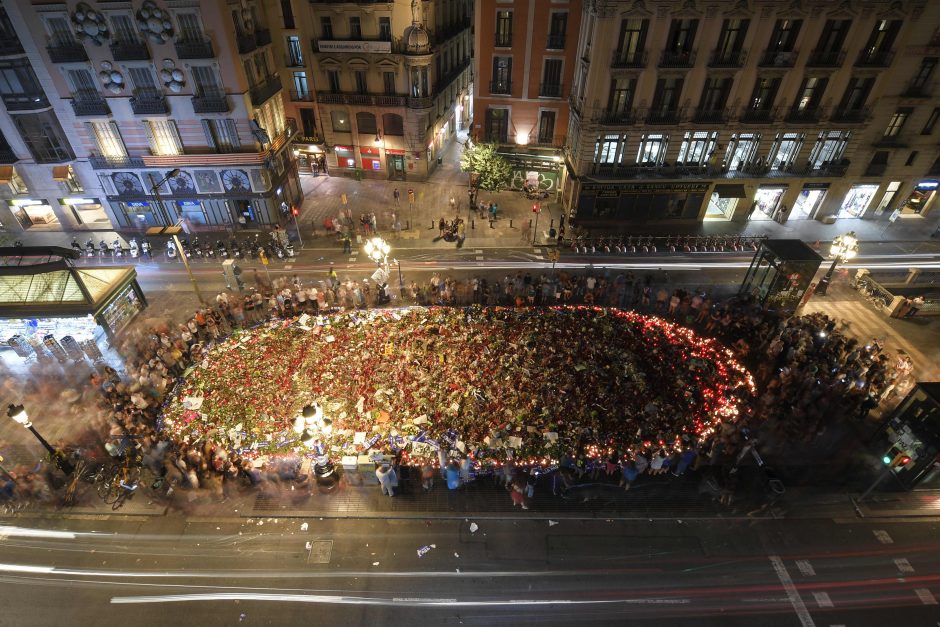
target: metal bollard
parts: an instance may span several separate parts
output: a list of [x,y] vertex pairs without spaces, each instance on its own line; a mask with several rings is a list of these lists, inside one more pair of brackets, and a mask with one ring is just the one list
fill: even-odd
[[511,218],[509,221],[509,228],[513,228],[513,221]]
[[475,220],[472,219],[471,222],[471,230],[475,230]]
[[406,225],[405,230],[410,230],[410,220],[406,220]]
[[435,224],[434,220],[431,220],[431,223],[430,230],[433,230],[435,228]]
[[550,229],[554,227],[554,220],[553,217],[550,221]]

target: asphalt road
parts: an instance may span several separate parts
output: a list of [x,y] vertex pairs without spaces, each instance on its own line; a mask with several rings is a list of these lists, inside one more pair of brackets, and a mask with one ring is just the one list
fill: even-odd
[[[798,520],[588,521],[567,519],[455,520],[186,519],[172,516],[97,520],[15,520],[0,528],[0,625],[242,625],[613,625],[694,625],[698,626],[935,625],[940,619],[936,596],[940,594],[940,543],[935,522]],[[422,558],[418,548],[434,545]]]

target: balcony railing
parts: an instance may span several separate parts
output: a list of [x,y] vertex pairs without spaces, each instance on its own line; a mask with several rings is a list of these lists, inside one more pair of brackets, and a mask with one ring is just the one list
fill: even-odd
[[691,68],[695,62],[696,50],[685,52],[662,51],[659,64],[659,68]]
[[71,102],[74,112],[76,116],[105,116],[110,114],[110,110],[106,101],[99,93],[95,92],[87,92],[89,93],[77,92]]
[[819,121],[823,114],[823,109],[820,107],[809,107],[802,109],[792,108],[788,110],[784,121],[791,123],[814,123]]
[[794,66],[799,53],[795,50],[789,51],[771,50],[765,50],[758,62],[758,67],[786,68],[790,68]]
[[512,93],[512,85],[511,81],[492,81],[490,84],[490,94],[505,94],[507,95]]
[[919,82],[915,81],[911,81],[902,93],[902,97],[909,98],[925,98],[930,97],[931,91],[928,83]]
[[375,95],[374,98],[376,106],[391,107],[401,107],[406,105],[407,99],[405,96],[390,94],[385,94],[381,95]]
[[9,147],[0,148],[0,164],[12,164],[17,163],[18,159],[14,152]]
[[252,33],[236,33],[236,39],[237,47],[239,54],[248,54],[257,49],[257,41],[255,35]]
[[50,45],[46,48],[52,63],[83,62],[88,60],[87,54],[83,44],[76,42],[64,43]]
[[725,110],[700,109],[696,109],[692,119],[693,123],[700,124],[722,124],[727,122],[730,116],[729,111]]
[[656,110],[650,110],[645,117],[647,124],[655,125],[668,124],[678,124],[680,117],[680,111],[677,109],[664,110],[658,109]]
[[559,84],[545,83],[541,83],[539,89],[539,97],[561,98],[563,95],[563,85]]
[[376,106],[397,107],[406,106],[408,99],[406,96],[381,94],[351,94],[335,92],[328,92],[318,91],[316,94],[316,101],[322,104],[344,104],[366,106]]
[[24,54],[24,50],[19,40],[15,37],[10,37],[6,39],[0,40],[0,56],[17,55]]
[[746,51],[742,50],[722,53],[716,50],[712,52],[708,65],[709,67],[718,68],[739,68],[743,66],[747,55]]
[[834,111],[830,119],[835,122],[848,123],[863,123],[869,119],[871,111],[867,106],[863,108],[839,108]]
[[313,101],[313,94],[309,91],[304,91],[290,90],[290,97],[291,101],[300,102],[306,102]]
[[223,93],[209,93],[195,96],[191,99],[195,113],[224,113],[230,111],[230,105],[227,96]]
[[506,48],[512,46],[512,33],[501,33],[497,32],[494,36],[494,47]]
[[133,112],[138,115],[161,115],[169,113],[169,107],[165,97],[160,93],[140,92],[130,98],[130,102]]
[[148,60],[151,58],[149,49],[145,42],[141,41],[117,41],[110,44],[110,50],[115,61],[139,61]]
[[878,147],[905,147],[908,143],[908,139],[900,134],[889,136],[880,136],[873,144]]
[[630,109],[623,109],[621,110],[605,110],[601,111],[597,118],[598,123],[605,125],[633,125],[636,121],[636,114],[634,110]]
[[820,68],[833,67],[839,67],[843,64],[845,57],[845,52],[841,50],[822,50],[814,49],[811,53],[806,65],[808,67],[816,67]]
[[298,56],[287,54],[285,57],[285,67],[296,68],[304,67],[305,65],[303,58]]
[[558,34],[550,34],[548,38],[547,45],[547,49],[554,50],[563,50],[565,46],[565,33],[560,33]]
[[146,167],[144,161],[141,157],[131,157],[127,156],[119,157],[108,157],[96,155],[89,156],[89,161],[94,169],[108,169],[131,168],[142,168]]
[[215,57],[212,41],[208,39],[198,40],[179,41],[175,43],[175,48],[177,55],[180,59],[209,59]]
[[255,37],[256,43],[258,47],[262,47],[271,44],[272,40],[271,31],[268,29],[263,29],[259,28],[255,30]]
[[273,75],[268,77],[260,84],[250,89],[250,95],[251,101],[254,106],[259,106],[269,99],[282,89],[282,84],[278,75]]
[[870,163],[866,168],[863,176],[883,176],[887,169],[887,164],[879,163]]
[[408,107],[415,109],[423,109],[430,108],[433,103],[433,99],[430,97],[420,97],[408,96]]
[[745,109],[742,113],[740,118],[741,122],[754,123],[770,123],[774,121],[775,115],[775,110],[771,109]]
[[3,94],[2,99],[8,111],[20,111],[41,109],[49,107],[50,105],[45,94],[40,92],[32,94]]
[[647,54],[645,50],[639,50],[632,52],[620,50],[615,50],[612,57],[611,68],[630,68],[637,69],[644,68],[647,64]]
[[893,61],[894,55],[894,51],[888,50],[862,50],[856,60],[855,66],[860,67],[889,67]]

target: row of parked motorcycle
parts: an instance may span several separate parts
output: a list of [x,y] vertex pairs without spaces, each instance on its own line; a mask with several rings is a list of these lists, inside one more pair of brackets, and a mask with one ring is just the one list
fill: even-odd
[[[273,233],[268,242],[257,233],[252,237],[242,240],[230,238],[227,245],[222,239],[215,240],[214,244],[207,240],[201,242],[198,236],[190,240],[180,239],[181,250],[188,260],[195,259],[259,259],[262,254],[269,259],[289,260],[295,257],[296,252],[291,242],[282,243]],[[71,247],[85,258],[103,258],[118,259],[122,258],[154,260],[154,252],[149,241],[143,237],[139,243],[136,238],[131,238],[125,250],[119,238],[115,238],[110,245],[102,238],[96,246],[92,239],[88,239],[84,246],[80,245],[77,239],[73,238]],[[165,244],[165,257],[169,260],[179,260],[179,253],[174,242],[171,238]]]
[[717,236],[674,236],[664,237],[642,236],[616,236],[591,238],[579,235],[570,241],[570,247],[576,254],[594,254],[598,253],[617,254],[669,252],[670,253],[681,252],[685,253],[706,252],[755,252],[765,237]]

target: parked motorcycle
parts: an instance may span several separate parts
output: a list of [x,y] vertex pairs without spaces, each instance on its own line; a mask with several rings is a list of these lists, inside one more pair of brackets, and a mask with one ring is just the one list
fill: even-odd
[[132,259],[137,259],[140,253],[139,246],[135,238],[131,238],[129,242],[129,254]]
[[152,255],[151,244],[145,239],[143,239],[140,248],[142,256],[146,256],[147,258],[152,260]]
[[175,245],[174,241],[171,239],[167,241],[166,248],[166,252],[168,259],[176,259],[178,255],[177,247]]

